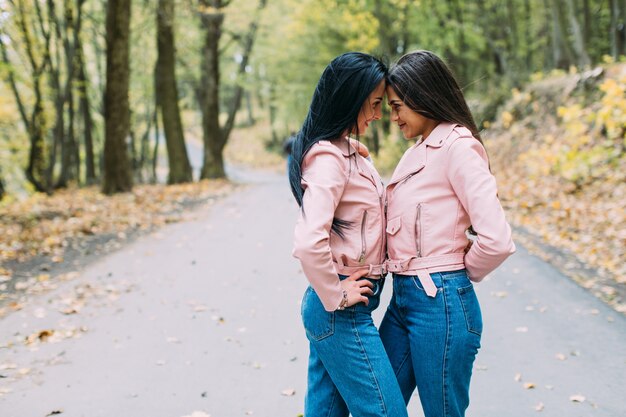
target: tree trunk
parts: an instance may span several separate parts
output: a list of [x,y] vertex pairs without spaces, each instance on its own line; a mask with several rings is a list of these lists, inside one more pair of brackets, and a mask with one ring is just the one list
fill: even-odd
[[[202,25],[205,32],[205,41],[203,49],[202,78],[199,94],[202,110],[204,149],[204,159],[200,178],[221,178],[225,177],[223,150],[234,126],[235,118],[241,103],[243,92],[243,88],[239,82],[235,87],[224,128],[220,129],[219,118],[219,84],[220,80],[219,63],[219,43],[224,17],[222,9],[227,4],[221,0],[200,0]],[[243,48],[242,58],[238,68],[237,81],[245,74],[246,69],[255,39],[258,25],[259,12],[266,6],[266,0],[260,0],[256,15],[251,23]]]
[[129,161],[126,141],[129,131],[129,100],[128,96],[129,82],[129,48],[130,26],[131,0],[109,0],[107,7],[106,34],[107,44],[107,62],[105,96],[104,100],[105,110],[105,132],[103,184],[102,189],[105,194],[130,191],[132,187],[132,176]]
[[[7,50],[6,39],[10,39],[8,34],[4,33],[3,26],[0,26],[0,46],[3,61],[9,68],[7,78],[15,99],[21,117],[30,140],[30,144],[28,165],[25,171],[26,178],[34,187],[39,192],[49,191],[46,166],[45,119],[42,89],[42,77],[48,62],[45,56],[39,62],[35,55],[30,29],[26,21],[24,5],[21,1],[16,5],[11,3],[14,8],[18,26],[26,52],[30,69],[34,100],[31,112],[27,111],[14,75],[12,65]],[[45,37],[44,49],[44,54],[49,53],[48,44],[49,38]],[[40,16],[39,3],[35,3],[39,18]]]
[[575,8],[572,0],[565,0],[565,5],[567,9],[567,13],[569,24],[569,28],[572,34],[572,42],[573,50],[575,51],[577,64],[579,68],[585,68],[590,66],[591,62],[586,50],[583,34],[579,23],[575,13]]
[[[78,4],[78,14],[74,17],[74,7],[69,0],[64,0],[64,20],[63,30],[61,34],[65,53],[66,75],[65,85],[62,93],[63,104],[67,103],[68,115],[68,122],[67,131],[63,132],[61,174],[56,187],[66,187],[69,181],[78,181],[80,177],[79,164],[79,150],[75,136],[75,124],[74,79],[77,65],[76,52],[76,47],[80,30],[81,17],[80,10],[80,1]],[[65,116],[62,112],[61,117]]]
[[500,76],[503,76],[507,73],[508,65],[505,54],[500,47],[495,44],[494,39],[498,36],[493,32],[494,27],[493,23],[488,20],[487,17],[496,13],[495,5],[491,10],[487,11],[484,0],[477,0],[477,6],[479,15],[478,17],[478,21],[483,31],[488,49],[485,50],[485,62],[491,61],[494,65],[495,73]]
[[6,193],[4,183],[1,172],[0,173],[0,201],[3,199]]
[[610,37],[610,45],[611,55],[617,60],[622,55],[626,55],[626,21],[625,10],[626,6],[623,1],[617,0],[609,0],[611,22]]
[[[61,47],[62,38],[60,24],[56,15],[56,3],[52,0],[48,0],[47,4],[49,29],[51,33],[49,36],[53,43],[53,46],[46,56],[48,60],[49,74],[49,85],[54,97],[55,119],[55,123],[52,130],[53,136],[48,159],[47,178],[48,189],[52,190],[53,186],[55,168],[57,161],[57,155],[60,148],[62,164],[61,171],[61,176],[55,187],[62,187],[65,185],[63,160],[67,150],[64,142],[65,134],[65,119],[64,115],[65,107],[65,101],[64,92],[61,86]],[[54,60],[52,53],[54,51]]]
[[266,6],[266,0],[260,0],[256,15],[250,24],[243,48],[242,59],[239,65],[237,76],[237,83],[235,87],[235,91],[231,103],[227,120],[223,129],[222,130],[222,141],[223,139],[222,150],[226,143],[234,126],[235,117],[241,103],[243,92],[243,88],[240,82],[246,71],[256,36],[260,11]]
[[280,145],[280,141],[279,136],[276,130],[275,124],[276,120],[276,115],[277,111],[275,102],[276,98],[275,86],[270,82],[269,88],[269,92],[267,102],[269,121],[271,136],[271,143],[273,147],[277,147]]
[[583,36],[585,45],[589,46],[592,35],[593,29],[591,13],[590,4],[590,0],[583,0],[583,28],[584,28],[583,32]]
[[158,55],[156,75],[156,92],[157,100],[161,113],[167,149],[169,167],[168,184],[188,182],[192,181],[192,172],[185,144],[182,124],[178,102],[178,95],[175,72],[175,46],[173,28],[175,14],[174,9],[174,0],[159,0],[159,6],[157,12],[157,34]]
[[222,154],[225,142],[219,122],[219,43],[224,16],[222,9],[221,0],[200,0],[201,4],[206,7],[201,16],[202,25],[205,33],[204,41],[202,67],[202,78],[200,90],[202,111],[203,138],[204,144],[204,158],[200,179],[225,177],[225,172]]
[[82,43],[79,38],[77,49],[77,60],[78,72],[77,77],[78,81],[79,105],[79,112],[82,116],[83,126],[84,145],[85,157],[85,171],[87,184],[93,184],[97,181],[95,166],[93,139],[93,119],[92,119],[89,95],[89,81],[85,69],[84,55]]
[[551,0],[550,8],[552,16],[552,36],[553,58],[554,65],[556,68],[567,69],[574,64],[574,54],[571,49],[570,44],[567,38],[566,28],[567,24],[566,13],[564,5],[561,2],[561,0]]
[[251,93],[248,91],[245,92],[245,96],[247,115],[247,123],[249,126],[253,126],[255,124],[255,120],[253,112]]
[[524,0],[525,22],[524,26],[525,52],[525,56],[526,72],[528,73],[532,72],[533,68],[532,57],[533,50],[532,45],[533,41],[531,33],[531,29],[530,25],[531,19],[531,9],[530,0]]

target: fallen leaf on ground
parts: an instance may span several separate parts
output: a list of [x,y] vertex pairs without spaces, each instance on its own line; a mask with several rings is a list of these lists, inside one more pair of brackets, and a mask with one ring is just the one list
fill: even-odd
[[491,292],[491,295],[495,296],[499,298],[503,298],[508,296],[508,293],[505,291],[499,291],[497,292]]
[[541,402],[539,403],[535,406],[535,411],[539,412],[543,410],[544,408],[544,404]]
[[296,392],[295,389],[291,388],[287,388],[289,389],[284,389],[281,393],[281,395],[286,396],[294,396]]
[[522,378],[522,377],[521,373],[516,373],[514,379],[516,382],[520,382]]
[[30,345],[36,342],[36,341],[45,342],[52,336],[54,335],[55,331],[53,330],[44,330],[37,332],[30,335],[26,337],[25,342],[28,345]]
[[20,368],[18,371],[19,374],[22,375],[26,375],[32,370],[29,368]]
[[534,383],[530,382],[526,383],[524,385],[525,390],[526,389],[534,389],[536,387]]
[[193,411],[190,415],[186,416],[182,416],[185,417],[211,417],[210,415],[202,411]]
[[577,394],[575,395],[570,396],[569,400],[573,402],[577,402],[581,403],[585,401],[586,399],[583,395]]

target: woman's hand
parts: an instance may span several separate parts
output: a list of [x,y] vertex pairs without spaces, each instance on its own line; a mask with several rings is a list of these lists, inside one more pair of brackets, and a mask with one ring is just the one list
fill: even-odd
[[347,278],[341,281],[342,289],[346,291],[348,300],[346,307],[350,307],[361,302],[368,306],[369,300],[365,295],[373,295],[373,285],[368,279],[360,280],[357,279],[364,277],[369,271],[366,269],[354,273]]
[[349,141],[352,146],[356,149],[359,154],[365,158],[369,157],[370,155],[368,148],[363,144],[357,140],[349,137]]

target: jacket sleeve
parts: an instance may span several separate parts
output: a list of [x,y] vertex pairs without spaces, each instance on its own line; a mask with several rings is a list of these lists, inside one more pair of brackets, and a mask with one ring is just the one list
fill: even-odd
[[468,214],[473,228],[477,234],[477,238],[465,256],[465,265],[471,280],[477,282],[481,281],[487,274],[495,269],[509,256],[515,252],[515,246],[512,240],[511,229],[505,218],[504,212],[497,195],[497,188],[495,178],[490,172],[486,152],[481,143],[474,138],[460,137],[450,146],[448,155],[447,174],[453,189],[465,210]]
[[307,154],[303,170],[303,179],[302,183],[304,190],[302,207],[295,227],[293,256],[299,259],[304,273],[319,297],[326,311],[335,311],[342,299],[342,287],[332,260],[330,245],[330,233],[335,211],[343,193],[347,179],[345,168],[345,160],[339,149],[333,145],[320,143],[315,145]]

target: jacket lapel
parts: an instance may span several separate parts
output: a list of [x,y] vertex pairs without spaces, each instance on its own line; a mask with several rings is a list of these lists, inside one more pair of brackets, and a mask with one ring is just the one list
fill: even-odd
[[457,125],[451,123],[443,122],[438,125],[424,141],[416,144],[407,150],[399,162],[388,186],[389,187],[407,178],[420,172],[427,165],[427,147],[436,148],[441,147]]

